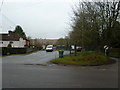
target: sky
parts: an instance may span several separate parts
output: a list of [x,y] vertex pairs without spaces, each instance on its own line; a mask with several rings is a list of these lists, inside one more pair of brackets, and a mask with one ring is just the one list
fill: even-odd
[[4,0],[4,2],[2,6],[1,14],[2,18],[2,23],[0,27],[2,29],[2,33],[6,33],[10,30],[14,30],[14,29],[16,25],[20,25],[23,29],[27,36],[29,36],[33,38],[53,39],[57,39],[66,36],[70,30],[70,26],[69,25],[71,18],[69,18],[73,15],[72,11],[72,7],[78,3],[80,1],[78,0]]

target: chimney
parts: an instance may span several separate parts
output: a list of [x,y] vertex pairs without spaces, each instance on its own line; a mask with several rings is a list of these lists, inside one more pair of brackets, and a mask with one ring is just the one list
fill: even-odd
[[10,36],[13,32],[12,31],[8,31],[8,33]]

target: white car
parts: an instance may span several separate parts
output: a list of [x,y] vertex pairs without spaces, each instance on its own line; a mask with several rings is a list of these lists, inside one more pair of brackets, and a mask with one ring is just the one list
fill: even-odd
[[46,50],[46,52],[50,52],[48,51],[52,52],[53,50],[53,45],[47,45]]

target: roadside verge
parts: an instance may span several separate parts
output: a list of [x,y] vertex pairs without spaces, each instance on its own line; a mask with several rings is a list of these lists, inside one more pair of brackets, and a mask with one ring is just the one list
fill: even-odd
[[97,66],[102,65],[115,63],[117,61],[104,55],[103,53],[99,52],[90,52],[86,51],[88,52],[81,52],[76,55],[78,56],[71,55],[67,55],[63,57],[65,58],[59,58],[49,61],[52,63],[57,64],[72,65],[88,66]]

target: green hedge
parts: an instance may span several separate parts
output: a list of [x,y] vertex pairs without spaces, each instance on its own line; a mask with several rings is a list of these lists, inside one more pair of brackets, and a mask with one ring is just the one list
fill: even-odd
[[120,57],[120,48],[110,48],[109,52],[109,56],[114,57]]
[[0,55],[2,55],[2,48],[0,46]]
[[2,55],[6,55],[7,53],[12,54],[23,54],[27,52],[27,48],[15,48],[3,47],[4,48],[0,48],[0,54]]

